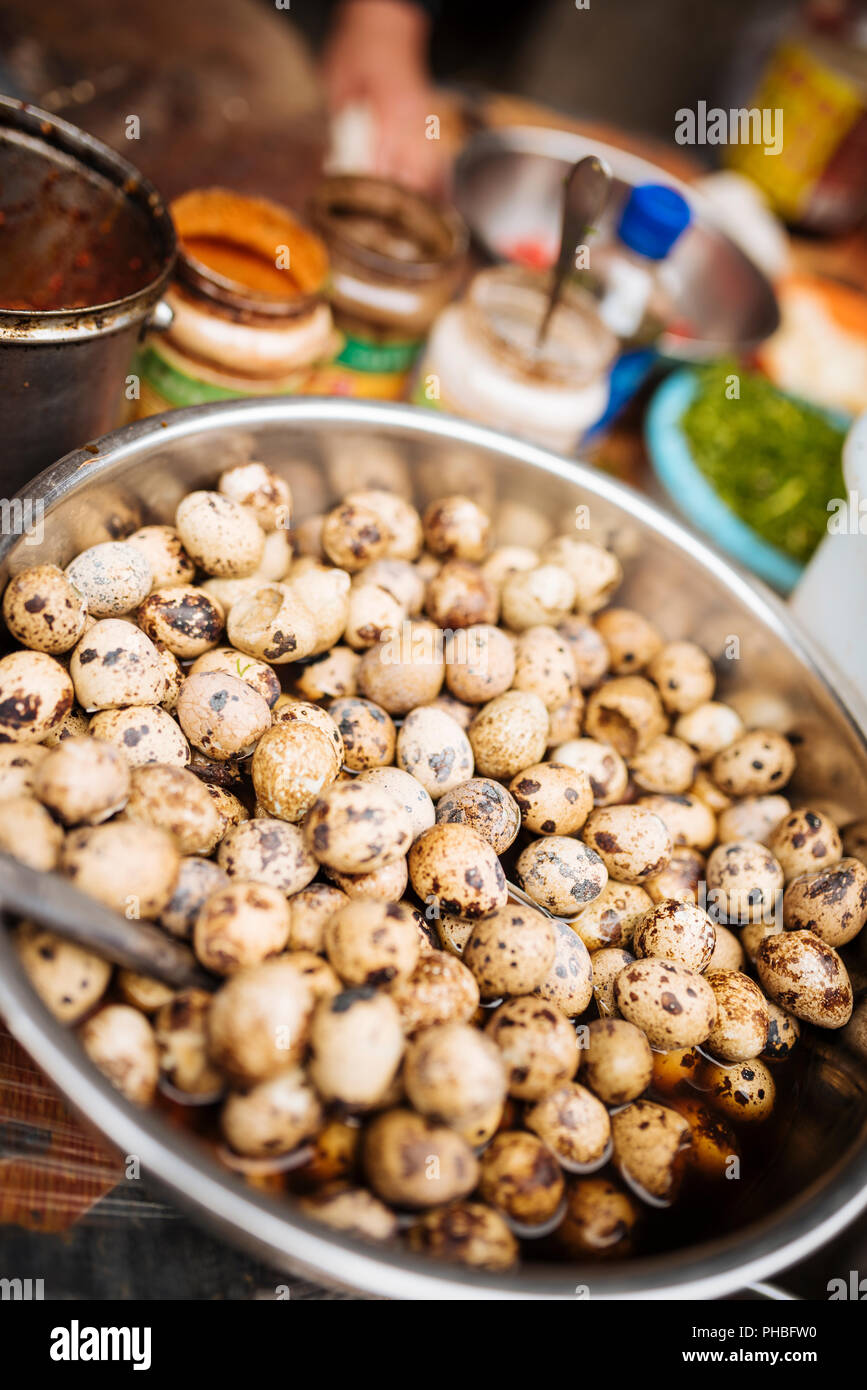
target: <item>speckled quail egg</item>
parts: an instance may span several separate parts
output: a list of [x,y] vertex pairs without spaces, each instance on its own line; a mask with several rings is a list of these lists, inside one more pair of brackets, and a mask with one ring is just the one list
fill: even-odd
[[716,1021],[705,1043],[706,1049],[722,1062],[742,1062],[758,1057],[767,1044],[769,1021],[767,1000],[755,982],[738,970],[708,970],[704,977],[714,993],[717,1005]]
[[95,738],[79,735],[67,739],[53,748],[37,768],[33,781],[34,795],[65,825],[96,824],[109,818],[124,807],[130,794],[131,782],[129,765],[116,748]]
[[344,983],[350,986],[381,985],[410,975],[418,961],[420,945],[416,911],[407,904],[382,902],[375,899],[358,898],[339,908],[323,927],[323,942],[329,961]]
[[112,972],[110,964],[94,953],[62,938],[34,923],[24,922],[14,931],[13,940],[19,960],[30,982],[44,1004],[61,1022],[69,1024],[77,1022],[97,1003],[107,988]]
[[220,1116],[221,1129],[232,1150],[247,1156],[263,1158],[291,1152],[314,1134],[321,1125],[323,1116],[321,1104],[301,1068],[293,1068],[260,1082],[248,1089],[231,1093],[223,1105]]
[[746,840],[767,844],[775,828],[791,811],[790,803],[785,797],[778,795],[748,796],[736,801],[729,807],[720,812],[717,824],[717,834],[719,841]]
[[155,764],[134,768],[131,777],[131,790],[125,809],[125,818],[160,828],[170,834],[182,855],[209,854],[223,834],[223,822],[207,786],[190,772],[182,768]]
[[867,920],[867,868],[858,858],[848,857],[826,868],[797,876],[787,885],[783,899],[783,921],[787,930],[810,930],[832,947],[843,946],[859,934]]
[[635,804],[642,809],[651,811],[661,819],[668,829],[673,846],[685,845],[701,850],[707,850],[717,838],[716,819],[710,807],[700,799],[688,793],[675,795],[662,795],[652,794],[639,796]]
[[516,571],[508,574],[503,583],[500,596],[502,619],[506,626],[517,633],[539,625],[556,626],[569,615],[575,603],[577,590],[574,578],[564,566],[553,563],[543,563],[528,571]]
[[23,795],[31,795],[39,766],[49,755],[49,746],[33,744],[0,744],[0,801]]
[[180,856],[171,835],[155,827],[129,821],[112,821],[101,825],[71,830],[66,839],[61,856],[60,869],[77,887],[131,919],[158,917],[171,899],[180,868]]
[[478,1161],[466,1141],[451,1128],[433,1123],[409,1110],[395,1109],[376,1116],[366,1130],[363,1143],[363,1163],[368,1180],[376,1193],[385,1201],[404,1208],[434,1207],[467,1196],[476,1186],[479,1175]]
[[19,796],[0,803],[0,849],[31,868],[42,871],[50,871],[56,869],[62,850],[64,841],[63,830],[39,801],[29,796]]
[[219,865],[233,880],[268,885],[288,896],[299,893],[316,877],[318,863],[309,850],[302,830],[297,826],[276,818],[258,817],[243,822],[227,832],[220,844],[217,857]]
[[393,715],[404,714],[435,699],[442,687],[445,674],[444,656],[441,635],[434,625],[419,621],[403,622],[395,634],[365,652],[358,669],[358,687],[360,692]]
[[437,802],[435,815],[438,823],[467,825],[479,833],[492,847],[497,855],[503,854],[518,836],[521,820],[519,808],[511,793],[499,783],[487,778],[472,778],[441,797]]
[[646,891],[638,885],[624,883],[610,878],[599,897],[582,909],[570,922],[570,927],[579,937],[591,953],[610,947],[622,947],[630,945],[636,918],[651,906],[651,899]]
[[763,940],[756,954],[756,968],[761,986],[771,999],[797,1018],[824,1028],[840,1028],[848,1022],[853,1009],[853,990],[846,967],[836,950],[813,932],[800,930],[773,933]]
[[150,564],[141,551],[125,542],[103,542],[80,552],[67,567],[65,573],[69,582],[84,599],[88,612],[96,618],[115,617],[129,612],[140,604],[151,589],[152,575]]
[[507,884],[501,864],[490,844],[467,824],[436,824],[417,838],[409,852],[409,871],[414,891],[423,902],[437,902],[441,911],[473,919],[486,917],[505,905],[507,900]]
[[617,1258],[630,1253],[634,1232],[640,1218],[640,1208],[633,1198],[609,1179],[602,1177],[586,1177],[568,1183],[564,1218],[557,1232],[557,1241],[575,1258]]
[[407,1097],[418,1112],[433,1120],[462,1130],[475,1119],[504,1104],[507,1087],[505,1069],[500,1051],[484,1033],[462,1021],[422,1029],[407,1046],[403,1075]]
[[411,1251],[432,1257],[495,1273],[506,1272],[514,1266],[518,1259],[519,1250],[517,1241],[506,1223],[497,1211],[481,1202],[457,1202],[422,1214],[408,1230],[407,1237]]
[[[371,782],[384,790],[402,805],[410,821],[412,837],[416,839],[423,831],[431,827],[436,822],[437,810],[428,792],[410,773],[395,767],[378,766],[371,768],[360,775],[360,782]],[[443,805],[445,798],[440,798],[439,806]]]
[[177,719],[191,744],[210,758],[220,761],[248,754],[271,725],[271,711],[261,695],[241,679],[216,671],[187,677],[181,689],[177,704]]
[[737,841],[718,844],[709,857],[706,870],[708,902],[717,913],[730,923],[743,923],[755,921],[770,922],[776,913],[776,900],[783,887],[783,872],[777,860],[765,846],[756,842]]
[[609,669],[610,660],[608,650],[601,636],[588,618],[582,615],[572,614],[557,625],[557,631],[569,642],[575,663],[578,686],[583,690],[591,689],[598,684]]
[[64,572],[56,566],[48,564],[29,567],[10,578],[3,596],[2,611],[7,627],[14,638],[27,648],[55,655],[69,651],[82,635],[87,617],[87,606],[82,596]]
[[396,756],[398,766],[412,775],[422,784],[434,801],[447,792],[467,781],[473,774],[473,754],[469,739],[454,719],[441,711],[427,707],[416,709],[407,714],[397,737]]
[[489,516],[477,503],[466,495],[443,496],[429,505],[422,516],[422,526],[425,546],[436,556],[479,562],[485,558],[490,545],[491,526]]
[[329,708],[330,717],[338,727],[342,741],[345,765],[353,771],[363,772],[375,767],[388,765],[394,761],[396,733],[393,721],[388,713],[373,702],[360,697],[350,696],[334,701]]
[[637,786],[644,792],[666,795],[675,795],[688,792],[696,776],[697,758],[692,748],[681,739],[662,733],[630,760],[630,771]]
[[633,759],[666,731],[667,721],[656,688],[642,676],[614,677],[592,691],[587,698],[585,728],[588,735],[599,741],[610,745],[625,759]]
[[185,939],[190,939],[200,906],[210,894],[228,885],[228,876],[212,860],[196,856],[189,856],[182,859],[173,891],[170,899],[159,915],[160,924],[173,935]]
[[791,745],[785,737],[773,730],[754,729],[744,734],[717,754],[711,766],[712,779],[728,794],[735,797],[757,796],[780,791],[790,779],[795,767],[795,755]]
[[586,1042],[581,1054],[581,1079],[601,1101],[610,1106],[622,1105],[639,1097],[650,1086],[653,1070],[653,1055],[645,1034],[635,1025],[626,1020],[607,1017],[592,1021],[586,1029]]
[[263,530],[271,531],[278,527],[287,528],[291,520],[292,506],[291,489],[288,482],[263,463],[256,461],[249,461],[225,470],[221,473],[218,483],[219,492],[252,511]]
[[522,995],[531,993],[543,980],[554,961],[555,937],[551,919],[522,906],[509,904],[476,924],[463,950],[462,960],[476,977],[482,999],[497,999],[507,995]]
[[388,992],[398,1011],[404,1032],[412,1035],[420,1029],[452,1022],[466,1022],[474,1016],[479,1003],[479,988],[471,972],[454,956],[441,951],[420,954],[416,967],[408,978],[395,980],[388,988]]
[[479,1190],[482,1197],[520,1227],[542,1226],[556,1215],[563,1199],[565,1181],[560,1165],[548,1145],[535,1135],[522,1131],[513,1130],[498,1133],[480,1157]]
[[601,1017],[618,1017],[620,1012],[616,1001],[615,992],[616,979],[636,958],[622,947],[606,947],[592,953],[593,981],[593,992]]
[[756,1058],[728,1065],[724,1065],[705,1060],[700,1067],[698,1081],[707,1103],[729,1119],[744,1123],[760,1122],[769,1118],[775,1106],[776,1088],[768,1066]]
[[555,952],[553,961],[544,977],[531,992],[538,998],[552,1002],[566,1016],[572,1018],[584,1012],[593,996],[592,967],[589,952],[567,921],[555,920],[551,924],[554,930],[555,942]]
[[404,855],[413,841],[409,819],[400,803],[382,788],[368,782],[335,782],[322,792],[313,803],[305,823],[305,832],[310,849],[320,863],[343,873],[367,873],[385,866]]
[[488,702],[511,688],[515,673],[515,644],[510,635],[493,625],[480,623],[469,626],[461,633],[447,638],[445,645],[445,681],[450,692],[459,699],[474,704]]
[[174,1089],[190,1096],[216,1098],[223,1091],[223,1078],[208,1059],[206,1023],[211,1004],[211,995],[206,991],[193,988],[179,991],[160,1007],[155,1016],[153,1024],[159,1059],[161,1074]]
[[206,899],[198,913],[193,934],[193,944],[197,957],[206,968],[220,975],[233,974],[246,967],[257,965],[280,954],[288,943],[289,917],[285,896],[277,889],[265,884],[240,882],[218,890]]
[[53,731],[72,707],[74,698],[73,683],[63,666],[51,656],[43,652],[19,650],[0,658],[0,743],[39,743]]
[[843,852],[839,831],[827,815],[805,808],[793,812],[778,823],[768,841],[768,847],[782,867],[787,882],[799,875],[826,868],[839,862]]
[[738,971],[742,970],[746,959],[746,955],[740,940],[736,934],[720,924],[715,924],[715,942],[714,951],[707,968],[708,972],[715,969],[732,970]]
[[694,904],[668,900],[654,905],[635,920],[631,949],[637,958],[656,957],[678,962],[700,973],[708,967],[715,945],[715,932],[714,923],[703,909]]
[[712,662],[706,653],[694,643],[687,641],[673,641],[664,645],[648,664],[648,674],[658,687],[664,705],[668,712],[674,714],[684,714],[711,700],[716,680]]
[[314,1001],[309,983],[289,955],[240,971],[229,979],[214,995],[207,1023],[209,1055],[218,1067],[240,1084],[251,1084],[274,1075],[299,1061],[305,1053]]
[[773,1001],[766,998],[765,1003],[768,1014],[768,1027],[767,1042],[761,1055],[767,1060],[781,1061],[790,1056],[800,1036],[800,1026],[797,1019]]
[[563,836],[573,835],[580,831],[593,807],[594,799],[589,777],[586,772],[555,762],[534,764],[522,770],[511,782],[509,787],[520,809],[523,827],[537,834]]
[[554,1154],[562,1166],[571,1171],[591,1171],[604,1163],[610,1151],[611,1128],[608,1112],[600,1100],[582,1085],[567,1081],[533,1105],[525,1114],[525,1123]]
[[641,883],[659,873],[668,862],[672,849],[670,834],[661,818],[651,811],[633,806],[611,806],[595,809],[590,815],[582,832],[585,842],[599,854],[612,877],[624,882]]
[[744,725],[740,716],[734,708],[721,702],[707,701],[694,706],[684,713],[680,714],[674,726],[674,734],[693,748],[702,763],[706,763],[744,734]]
[[515,863],[516,881],[535,902],[556,915],[567,916],[598,897],[608,881],[608,873],[604,862],[595,850],[581,841],[568,836],[549,835],[528,844]]
[[596,807],[618,804],[624,800],[629,778],[625,762],[613,748],[594,739],[578,738],[555,746],[551,755],[551,761],[587,772]]
[[700,851],[687,846],[675,846],[668,862],[661,871],[644,882],[645,889],[654,902],[669,900],[694,903],[698,901],[701,885],[705,882],[706,858]]
[[135,1105],[146,1106],[153,1101],[159,1074],[159,1058],[153,1030],[146,1017],[136,1009],[124,1004],[107,1004],[80,1026],[79,1037],[89,1058],[118,1090]]
[[69,670],[78,703],[86,710],[101,710],[136,705],[159,704],[165,696],[167,688],[165,672],[157,649],[146,634],[130,623],[119,619],[105,619],[96,623],[81,639],[72,654]]
[[253,512],[229,497],[216,492],[199,490],[186,494],[176,510],[175,525],[184,548],[196,565],[214,577],[235,578],[253,575],[260,564],[264,549],[265,535]]
[[605,606],[621,582],[622,568],[618,559],[612,552],[591,541],[565,535],[556,538],[546,545],[541,552],[544,562],[564,567],[568,571],[576,586],[575,608],[582,614],[593,614]]
[[699,973],[681,964],[655,957],[647,957],[628,965],[615,979],[614,996],[619,1013],[645,1033],[651,1046],[660,1050],[693,1046],[706,1040],[714,1024],[716,1016],[716,1001],[712,990]]
[[486,1027],[487,1034],[501,1050],[508,1075],[510,1094],[519,1100],[538,1100],[556,1087],[572,1078],[578,1066],[578,1051],[576,1035],[570,1021],[552,1003],[531,997],[518,997],[506,1001],[494,1011]]
[[291,822],[300,822],[321,793],[331,786],[337,776],[337,765],[332,742],[320,729],[311,724],[297,721],[275,724],[264,732],[256,745],[251,768],[253,784],[259,802],[266,814]]
[[617,1111],[611,1117],[614,1162],[626,1182],[657,1205],[669,1205],[677,1195],[691,1143],[691,1133],[689,1123],[674,1110],[651,1101],[639,1099]]
[[190,762],[190,747],[183,733],[171,716],[158,706],[129,706],[122,709],[101,710],[92,717],[89,731],[92,737],[110,744],[119,749],[130,766],[134,767],[157,763],[182,768]]

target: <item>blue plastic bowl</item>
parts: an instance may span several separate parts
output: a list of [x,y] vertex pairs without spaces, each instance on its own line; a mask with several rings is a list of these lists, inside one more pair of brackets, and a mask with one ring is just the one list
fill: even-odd
[[679,512],[696,527],[710,537],[719,547],[780,592],[786,594],[794,587],[805,567],[765,540],[724,503],[695,463],[680,422],[698,387],[697,375],[691,367],[674,371],[658,388],[650,401],[645,420],[645,438],[654,472]]

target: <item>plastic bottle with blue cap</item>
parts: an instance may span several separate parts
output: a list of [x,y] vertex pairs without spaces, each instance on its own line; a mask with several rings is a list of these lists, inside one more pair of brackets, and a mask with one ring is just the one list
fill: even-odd
[[673,189],[660,185],[642,185],[632,189],[622,210],[616,229],[618,243],[605,254],[601,277],[604,287],[599,304],[600,317],[625,345],[648,344],[664,326],[665,314],[663,306],[666,299],[662,264],[690,221],[690,209],[685,199]]

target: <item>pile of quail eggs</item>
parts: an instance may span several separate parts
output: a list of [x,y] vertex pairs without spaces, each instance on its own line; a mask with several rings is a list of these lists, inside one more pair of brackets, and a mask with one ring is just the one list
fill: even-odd
[[215,990],[172,988],[111,964],[31,922],[15,928],[19,960],[41,998],[130,1102],[212,1107],[216,1152],[251,1183],[288,1186],[305,1213],[331,1228],[489,1270],[507,1270],[538,1235],[567,1257],[623,1256],[640,1244],[643,1213],[676,1202],[681,1183],[722,1179],[745,1127],[765,1122],[775,1109],[775,1069],[797,1044],[801,1023],[838,1030],[852,1014],[852,985],[840,952],[867,920],[867,821],[839,833],[826,808],[786,800],[796,752],[779,730],[746,725],[735,706],[716,699],[713,661],[693,640],[667,641],[651,619],[612,602],[622,576],[617,555],[577,533],[551,537],[527,508],[502,541],[483,506],[456,491],[418,510],[400,493],[367,486],[292,528],[290,486],[272,469],[252,461],[227,468],[215,487],[183,496],[172,525],[147,525],[86,548],[67,565],[19,568],[6,586],[1,612],[16,647],[0,659],[0,849],[190,943]]

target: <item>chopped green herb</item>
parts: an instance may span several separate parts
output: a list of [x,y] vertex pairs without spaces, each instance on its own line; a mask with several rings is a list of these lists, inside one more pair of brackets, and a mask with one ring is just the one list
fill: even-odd
[[[807,561],[826,532],[829,499],[845,496],[840,454],[845,434],[822,413],[781,393],[767,379],[744,371],[733,361],[723,361],[699,369],[699,389],[680,421],[697,466],[731,510],[768,541],[798,561]],[[730,386],[733,375],[739,380],[739,398],[733,398]]]

